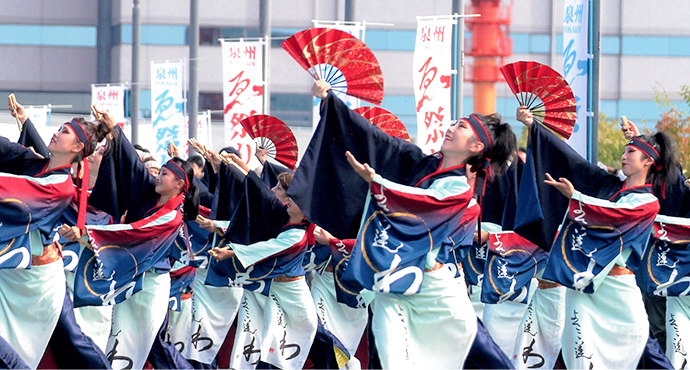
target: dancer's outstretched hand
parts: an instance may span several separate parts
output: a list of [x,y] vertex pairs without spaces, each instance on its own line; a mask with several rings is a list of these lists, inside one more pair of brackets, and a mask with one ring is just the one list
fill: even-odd
[[574,187],[568,179],[561,177],[557,182],[549,173],[545,173],[547,179],[543,183],[553,186],[558,190],[565,196],[568,198],[571,198],[574,191]]

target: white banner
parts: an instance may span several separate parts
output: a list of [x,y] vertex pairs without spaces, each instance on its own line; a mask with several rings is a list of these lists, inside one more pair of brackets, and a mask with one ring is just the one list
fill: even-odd
[[180,62],[151,62],[151,116],[154,146],[148,148],[156,159],[163,163],[170,158],[167,153],[167,144],[172,141],[181,153],[187,153],[187,140],[188,136],[185,113],[183,93],[184,85],[184,64]]
[[123,130],[128,137],[130,137],[131,127],[126,117],[126,93],[128,89],[125,84],[91,84],[91,105],[96,104],[98,109],[101,111],[106,111],[113,117],[115,121]]
[[588,158],[588,104],[589,70],[588,66],[589,12],[588,5],[590,0],[565,0],[564,7],[565,11],[563,24],[564,28],[563,35],[563,54],[564,60],[563,71],[564,78],[571,85],[577,104],[577,118],[573,133],[568,141],[569,145],[585,158]]
[[[347,22],[347,24],[343,24],[338,21],[329,22],[321,21],[313,21],[313,27],[320,28],[331,28],[340,30],[348,33],[359,39],[364,40],[365,30],[365,25],[361,22]],[[360,100],[342,92],[333,92],[351,109],[359,108],[360,104]],[[320,105],[321,99],[313,97],[312,104],[313,102],[312,117],[312,130],[315,130],[320,118]]]
[[255,143],[238,122],[250,116],[264,113],[264,82],[263,69],[264,39],[256,41],[231,41],[221,40],[223,79],[223,94],[225,134],[224,143],[238,149],[243,160],[253,168],[260,163],[254,158],[255,148]]
[[[197,118],[197,133],[195,139],[201,144],[205,145],[210,148],[212,148],[211,125],[211,115],[209,111],[198,113]],[[200,154],[187,146],[186,151],[179,151],[180,157],[184,159],[188,159],[189,155]],[[185,116],[186,128],[188,134],[189,132],[189,121],[188,116]]]
[[415,95],[417,118],[417,143],[425,153],[432,153],[440,150],[446,130],[450,122],[451,116],[451,98],[452,44],[453,32],[456,21],[450,18],[446,19],[424,20],[418,18],[418,23],[413,65],[413,83]]
[[42,106],[32,106],[24,107],[25,114],[31,121],[39,132],[45,127],[50,125],[50,121],[49,119],[51,112],[51,108],[46,105]]
[[212,148],[212,135],[211,114],[209,110],[205,112],[201,112],[198,114],[197,125],[197,136],[196,138],[198,142]]

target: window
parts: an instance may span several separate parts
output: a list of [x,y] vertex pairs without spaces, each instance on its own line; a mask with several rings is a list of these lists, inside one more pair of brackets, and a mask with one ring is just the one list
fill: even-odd
[[200,45],[220,45],[219,38],[231,38],[254,37],[259,37],[259,29],[255,27],[226,27],[200,26]]

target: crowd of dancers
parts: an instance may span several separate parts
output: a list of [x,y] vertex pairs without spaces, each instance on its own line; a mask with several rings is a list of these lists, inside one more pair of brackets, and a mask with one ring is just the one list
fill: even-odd
[[[0,368],[37,368],[48,347],[57,368],[152,368],[216,368],[225,337],[233,336],[230,369],[271,368],[302,369],[308,362],[315,368],[440,368],[683,368],[687,365],[685,343],[690,335],[690,308],[686,297],[690,283],[688,190],[669,135],[662,132],[643,136],[633,123],[625,121],[621,141],[627,141],[621,160],[621,174],[613,174],[585,160],[545,126],[533,122],[532,112],[519,106],[516,118],[530,128],[526,156],[519,158],[515,133],[498,115],[471,114],[450,124],[439,151],[429,156],[413,144],[385,133],[348,108],[323,80],[315,82],[311,93],[321,99],[321,120],[295,172],[266,159],[266,150],[256,150],[263,167],[252,170],[231,146],[217,152],[190,139],[190,146],[200,153],[183,160],[171,144],[169,161],[161,165],[129,141],[107,112],[98,112],[95,123],[78,118],[63,124],[46,146],[18,104],[13,114],[23,124],[18,143],[0,136]],[[369,340],[367,359],[356,358],[363,337]]]

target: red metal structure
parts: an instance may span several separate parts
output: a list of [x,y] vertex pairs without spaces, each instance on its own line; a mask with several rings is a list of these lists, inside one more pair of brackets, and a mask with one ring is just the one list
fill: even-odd
[[504,81],[499,69],[504,63],[504,57],[512,55],[512,40],[509,36],[510,14],[512,0],[472,0],[466,9],[466,14],[480,14],[480,17],[464,19],[472,37],[465,40],[465,55],[473,58],[466,66],[464,79],[474,84],[473,97],[474,104],[473,111],[482,114],[490,114],[496,112],[496,97],[495,82]]

